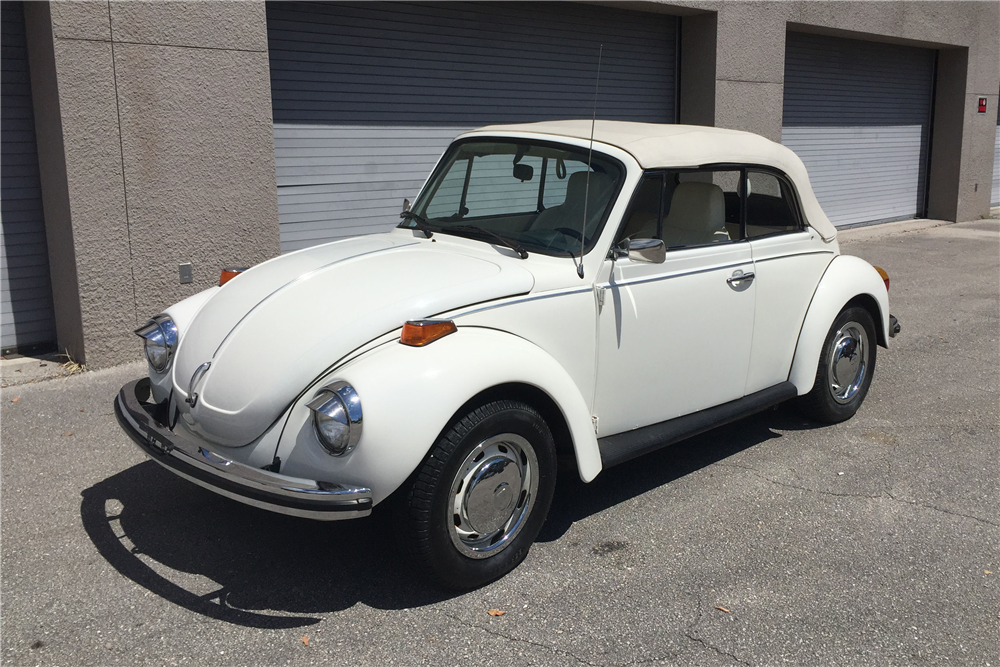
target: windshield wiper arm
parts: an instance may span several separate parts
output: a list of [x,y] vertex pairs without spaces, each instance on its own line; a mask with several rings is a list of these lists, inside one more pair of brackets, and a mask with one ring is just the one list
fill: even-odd
[[431,238],[433,231],[429,223],[424,218],[410,210],[400,212],[400,218],[405,220],[414,222],[417,228],[424,233],[426,238]]
[[495,239],[505,246],[515,251],[521,259],[525,259],[529,256],[527,252],[521,245],[516,242],[488,229],[467,225],[446,226],[439,230],[443,233],[448,233],[454,231],[460,231],[478,233],[484,233]]

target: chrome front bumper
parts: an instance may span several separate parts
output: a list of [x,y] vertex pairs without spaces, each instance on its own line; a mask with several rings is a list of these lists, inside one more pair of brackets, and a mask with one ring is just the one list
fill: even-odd
[[370,489],[291,477],[245,465],[228,459],[205,448],[191,436],[173,431],[158,421],[157,417],[165,421],[166,406],[149,403],[150,382],[147,377],[123,385],[114,404],[116,416],[123,429],[148,456],[164,467],[192,482],[229,498],[257,507],[284,514],[326,521],[362,517],[372,513],[372,496]]

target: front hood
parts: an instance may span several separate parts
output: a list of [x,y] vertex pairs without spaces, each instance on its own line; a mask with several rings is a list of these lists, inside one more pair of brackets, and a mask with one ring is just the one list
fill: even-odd
[[497,263],[457,252],[436,250],[433,245],[386,234],[349,239],[278,257],[243,273],[218,290],[201,309],[183,334],[173,364],[174,392],[181,400],[187,396],[193,374],[208,361],[208,369],[199,374],[194,390],[199,395],[194,409],[178,399],[184,421],[204,438],[226,446],[242,446],[256,439],[319,374],[360,346],[403,325],[408,320],[426,318],[461,306],[529,292],[535,282],[530,271],[502,260]]

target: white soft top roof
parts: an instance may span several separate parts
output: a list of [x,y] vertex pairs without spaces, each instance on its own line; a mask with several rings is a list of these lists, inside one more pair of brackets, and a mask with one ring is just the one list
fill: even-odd
[[[594,126],[593,135],[594,141],[618,147],[632,155],[644,169],[698,166],[721,163],[756,164],[774,167],[782,171],[792,179],[798,193],[807,221],[827,242],[836,237],[837,230],[822,210],[811,187],[805,166],[797,155],[785,146],[752,133],[715,127],[597,120]],[[516,133],[530,133],[589,140],[591,136],[591,119],[488,126],[477,129],[475,133],[501,134]]]

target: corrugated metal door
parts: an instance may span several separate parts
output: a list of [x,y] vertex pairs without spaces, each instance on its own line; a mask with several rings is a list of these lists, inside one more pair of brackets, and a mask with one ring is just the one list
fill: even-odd
[[844,226],[919,217],[925,212],[925,192],[935,52],[931,50],[809,34],[788,33],[786,44],[782,142],[797,153],[805,163],[818,198],[829,218],[838,226]]
[[267,8],[279,210],[283,252],[345,236],[384,231],[397,224],[403,197],[414,197],[439,155],[460,131],[491,123],[591,117],[599,46],[604,45],[598,113],[601,118],[674,123],[676,20],[670,16],[571,3],[374,3],[328,4],[269,2]]
[[0,242],[2,266],[0,272],[0,334],[4,354],[15,349],[27,351],[53,346],[55,331],[46,241],[42,209],[31,92],[27,61],[22,2],[1,2],[0,7]]
[[991,196],[991,206],[1000,206],[1000,99],[998,99],[997,124],[995,137],[994,158],[994,163]]

